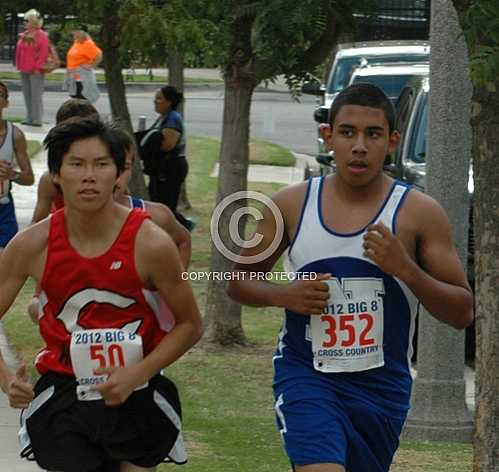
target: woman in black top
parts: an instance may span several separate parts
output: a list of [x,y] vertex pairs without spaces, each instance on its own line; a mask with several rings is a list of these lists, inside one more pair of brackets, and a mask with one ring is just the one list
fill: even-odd
[[183,94],[172,86],[164,86],[156,92],[154,103],[156,112],[161,115],[152,127],[161,130],[162,138],[161,149],[166,153],[156,174],[150,176],[149,191],[151,200],[165,204],[171,209],[180,223],[190,230],[193,226],[193,222],[185,218],[176,211],[181,187],[188,173],[188,165],[185,154],[185,136],[183,123],[181,115],[176,109],[183,99]]

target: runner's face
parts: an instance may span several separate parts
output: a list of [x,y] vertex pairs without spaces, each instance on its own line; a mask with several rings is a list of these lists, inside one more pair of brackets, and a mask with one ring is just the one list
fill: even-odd
[[115,199],[119,199],[122,196],[126,194],[131,177],[132,176],[133,158],[132,152],[128,150],[126,152],[125,164],[124,171],[120,175],[114,194]]
[[94,211],[104,206],[112,197],[113,190],[118,180],[117,168],[105,144],[97,137],[76,140],[70,147],[67,153],[63,156],[61,168],[59,174],[54,176],[54,182],[60,185],[64,194],[65,206],[83,210]]
[[388,122],[383,110],[376,108],[354,105],[345,105],[338,111],[331,131],[328,127],[323,133],[328,149],[334,151],[337,175],[350,185],[355,186],[365,186],[382,174],[385,157],[393,152],[398,144],[399,135],[396,131],[390,135]]

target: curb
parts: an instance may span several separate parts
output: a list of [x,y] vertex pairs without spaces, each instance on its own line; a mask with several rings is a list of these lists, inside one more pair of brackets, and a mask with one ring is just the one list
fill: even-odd
[[[144,92],[153,92],[159,89],[162,84],[157,82],[153,83],[141,82],[125,82],[125,86],[126,92],[133,92],[137,93]],[[218,91],[223,92],[225,88],[225,84],[206,84],[201,83],[199,84],[184,84],[184,91]],[[65,92],[62,88],[62,81],[46,80],[44,86],[44,92]],[[11,92],[13,91],[18,92],[22,91],[21,81],[17,79],[4,79],[3,81],[8,87]],[[262,86],[257,86],[254,91],[261,93],[275,93],[290,94],[288,90],[269,88]],[[99,82],[97,83],[100,93],[107,93],[107,87],[105,83]]]
[[[161,85],[161,83],[142,83],[125,82],[126,91],[144,92],[157,90]],[[223,84],[218,85],[200,84],[188,84],[184,86],[184,90],[223,90]],[[47,92],[66,92],[62,88],[62,81],[45,80],[44,91]],[[6,79],[2,80],[7,84],[9,91],[22,91],[21,81],[16,79]],[[105,83],[99,82],[97,83],[100,93],[107,93],[107,87]]]

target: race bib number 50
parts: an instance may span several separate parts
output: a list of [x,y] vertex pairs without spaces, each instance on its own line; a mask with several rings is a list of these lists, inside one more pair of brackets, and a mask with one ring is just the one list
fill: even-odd
[[[138,363],[143,359],[142,339],[140,335],[132,333],[123,329],[92,329],[72,332],[70,351],[73,369],[78,383],[77,395],[80,400],[94,400],[102,398],[98,392],[91,390],[92,386],[103,383],[107,380],[107,375],[95,375],[94,370],[99,368],[116,367],[124,367]],[[138,388],[146,387],[143,385]]]
[[328,281],[330,292],[330,299],[322,315],[311,315],[310,320],[310,326],[314,365],[317,370],[325,372],[353,372],[367,370],[384,365],[383,344],[383,318],[382,279],[343,279],[342,284],[336,279]]

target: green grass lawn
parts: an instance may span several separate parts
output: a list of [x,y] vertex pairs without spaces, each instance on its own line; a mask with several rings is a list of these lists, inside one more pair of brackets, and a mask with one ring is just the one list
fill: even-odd
[[[151,82],[161,84],[167,83],[168,79],[168,75],[153,75],[152,77],[147,74],[124,74],[124,78],[126,82],[134,82],[138,83]],[[223,79],[197,78],[186,78],[184,80],[186,85],[198,85],[202,84],[211,85],[223,85]],[[20,80],[20,72],[0,72],[0,80]],[[60,72],[56,72],[52,73],[46,74],[45,78],[49,81],[57,81],[62,82],[65,74]],[[96,78],[98,82],[105,82],[105,74],[100,71],[96,73]]]
[[250,143],[250,164],[285,166],[295,166],[295,159],[293,154],[288,150],[281,146],[264,141],[258,140],[252,140]]
[[[248,339],[248,346],[232,348],[195,347],[167,370],[167,375],[175,380],[181,393],[184,415],[184,433],[188,448],[189,463],[181,468],[186,472],[289,472],[289,464],[281,446],[280,437],[275,427],[271,386],[272,376],[271,359],[281,323],[282,311],[275,308],[258,308],[244,307],[243,312],[243,326]],[[193,245],[192,272],[209,270],[210,237],[209,224],[216,197],[217,181],[209,176],[218,157],[219,141],[202,138],[190,138],[188,144],[190,168],[187,189],[193,210],[187,213],[199,222],[192,235]],[[470,472],[472,451],[470,445],[411,442],[403,442],[392,468],[392,472]],[[30,364],[42,344],[36,328],[28,318],[25,309],[33,291],[33,283],[29,281],[4,320],[7,334],[19,356]],[[249,189],[271,194],[281,187],[276,184],[250,183]],[[193,286],[201,309],[205,304],[206,283],[194,282]],[[157,469],[162,472],[173,470],[172,465],[162,465]],[[262,156],[266,154],[265,143],[260,143]],[[35,378],[36,372],[31,367],[30,372]]]

